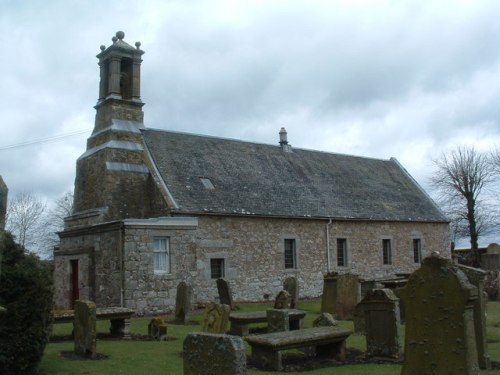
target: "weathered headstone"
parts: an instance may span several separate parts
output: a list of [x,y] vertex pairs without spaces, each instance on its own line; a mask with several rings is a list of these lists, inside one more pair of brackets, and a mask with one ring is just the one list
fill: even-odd
[[366,331],[365,330],[365,320],[364,307],[361,303],[361,302],[356,305],[356,306],[353,313],[353,318],[352,316],[353,323],[354,333],[360,335],[364,335]]
[[74,336],[74,352],[78,355],[90,358],[94,358],[96,354],[96,307],[95,302],[83,300],[77,300],[75,303],[73,328]]
[[148,325],[148,337],[154,340],[159,340],[163,341],[166,340],[167,330],[167,323],[160,317],[156,317],[152,319]]
[[288,309],[290,308],[291,298],[290,294],[285,290],[282,290],[277,294],[274,305],[274,309]]
[[228,328],[230,309],[229,305],[219,304],[211,302],[206,306],[204,314],[203,332],[212,333],[225,333]]
[[352,319],[355,307],[361,301],[361,288],[358,276],[354,274],[343,274],[338,276],[337,283],[337,291],[335,305],[335,315],[338,319],[343,320]]
[[466,275],[448,259],[441,258],[437,255],[433,255],[424,259],[421,267],[411,275],[406,286],[401,291],[401,298],[405,300],[406,310],[405,359],[401,375],[444,374],[476,375],[480,374],[478,363],[473,315],[474,302],[478,297],[477,288],[470,283]]
[[242,338],[238,336],[220,334],[204,333],[189,333],[186,338],[183,344],[183,359],[184,375],[243,375],[247,373],[245,347]]
[[330,313],[321,313],[313,322],[313,327],[323,327],[336,326],[339,324],[338,323]]
[[235,305],[233,301],[232,294],[230,286],[228,282],[222,278],[220,278],[216,280],[216,281],[218,292],[220,303],[226,305],[230,306],[231,310],[234,310],[236,306]]
[[175,322],[185,324],[189,322],[189,317],[191,309],[191,287],[182,281],[178,284],[177,289],[176,299],[175,314]]
[[268,331],[269,333],[273,332],[277,332],[288,331],[290,326],[290,323],[288,310],[284,309],[269,309],[266,311],[267,315]]
[[283,289],[287,291],[290,295],[291,299],[290,306],[290,308],[298,308],[299,292],[299,287],[297,279],[294,277],[290,276],[285,279],[283,285]]
[[398,304],[399,300],[390,289],[376,289],[366,293],[364,299],[357,305],[363,308],[365,320],[366,344],[367,348],[366,353],[367,357],[372,357],[394,359],[399,359],[402,354],[401,348],[400,319],[399,307]]
[[484,283],[487,272],[482,270],[461,265],[458,265],[459,269],[467,276],[471,284],[475,286],[478,290],[478,298],[474,303],[474,320],[476,339],[476,345],[478,353],[478,362],[481,369],[491,369],[491,360],[487,348],[486,325],[486,309],[487,297],[485,296]]
[[321,312],[326,312],[331,314],[335,314],[335,303],[336,295],[337,279],[338,273],[334,272],[325,275],[323,282],[323,288],[321,304]]

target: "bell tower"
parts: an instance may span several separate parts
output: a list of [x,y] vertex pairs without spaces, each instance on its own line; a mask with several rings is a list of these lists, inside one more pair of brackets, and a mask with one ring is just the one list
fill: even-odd
[[75,213],[88,212],[100,212],[98,221],[123,219],[128,217],[139,218],[148,214],[148,200],[147,187],[151,176],[147,167],[141,131],[144,127],[143,104],[140,93],[142,56],[145,52],[140,49],[141,43],[136,41],[135,48],[124,41],[125,33],[119,30],[112,39],[110,47],[100,46],[101,52],[97,55],[100,72],[99,94],[97,103],[94,129],[87,141],[87,150],[78,158],[75,183],[74,204]]

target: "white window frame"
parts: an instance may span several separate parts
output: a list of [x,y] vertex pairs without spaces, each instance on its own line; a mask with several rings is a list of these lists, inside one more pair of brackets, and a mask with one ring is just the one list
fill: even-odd
[[171,274],[171,260],[170,241],[170,237],[162,237],[158,236],[153,238],[153,268],[155,274]]

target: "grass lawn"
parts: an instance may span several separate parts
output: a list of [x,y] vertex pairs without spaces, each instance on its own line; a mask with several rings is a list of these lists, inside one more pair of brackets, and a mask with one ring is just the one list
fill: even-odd
[[[61,352],[73,352],[73,341],[51,342],[47,345],[40,367],[42,375],[62,374],[66,375],[79,374],[99,375],[118,374],[152,374],[183,375],[181,352],[184,339],[187,333],[201,330],[202,315],[198,313],[192,315],[193,324],[184,326],[168,324],[168,336],[176,339],[168,341],[140,341],[136,340],[124,341],[101,339],[97,341],[97,352],[110,357],[104,360],[81,360],[69,359],[62,356]],[[364,364],[366,365],[349,365],[333,368],[324,368],[300,373],[305,374],[323,375],[335,373],[335,375],[400,375],[401,365]],[[489,354],[493,361],[500,361],[500,302],[489,302],[488,307],[488,314],[487,327]],[[319,299],[309,301],[301,301],[300,308],[307,312],[304,327],[312,327],[312,321],[319,315],[320,303]],[[133,334],[147,334],[147,326],[151,318],[132,319],[131,328]],[[351,335],[347,341],[347,347],[355,348],[364,351],[366,347],[364,336],[357,336]],[[71,332],[72,324],[55,324],[53,331],[53,335],[67,335]],[[241,311],[250,311],[261,310],[271,307],[271,304],[240,304]],[[97,326],[98,332],[107,333],[109,326],[109,321],[98,321]],[[278,374],[282,372],[272,372],[260,371],[251,369],[247,374]],[[500,370],[481,371],[481,375],[494,374],[500,374]],[[341,321],[340,325],[352,328],[352,321]],[[250,355],[249,346],[246,353]],[[172,317],[164,317],[168,321]]]

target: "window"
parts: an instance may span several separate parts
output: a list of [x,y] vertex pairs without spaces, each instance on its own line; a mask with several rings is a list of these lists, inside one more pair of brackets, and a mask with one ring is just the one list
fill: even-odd
[[284,254],[285,268],[288,269],[292,269],[296,268],[296,246],[295,239],[285,239],[284,242]]
[[154,273],[171,273],[171,261],[169,245],[169,237],[157,237],[153,239],[154,264]]
[[211,258],[210,261],[211,277],[212,279],[216,279],[223,278],[225,275],[225,269],[224,258]]
[[346,267],[347,265],[347,240],[344,238],[337,238],[337,266],[340,267]]
[[200,180],[204,187],[208,190],[214,190],[215,188],[215,187],[209,178],[200,177]]
[[390,239],[389,239],[384,239],[382,240],[383,244],[383,264],[386,265],[391,265],[392,263],[391,241]]
[[419,239],[413,239],[413,251],[414,263],[421,263],[421,240]]

